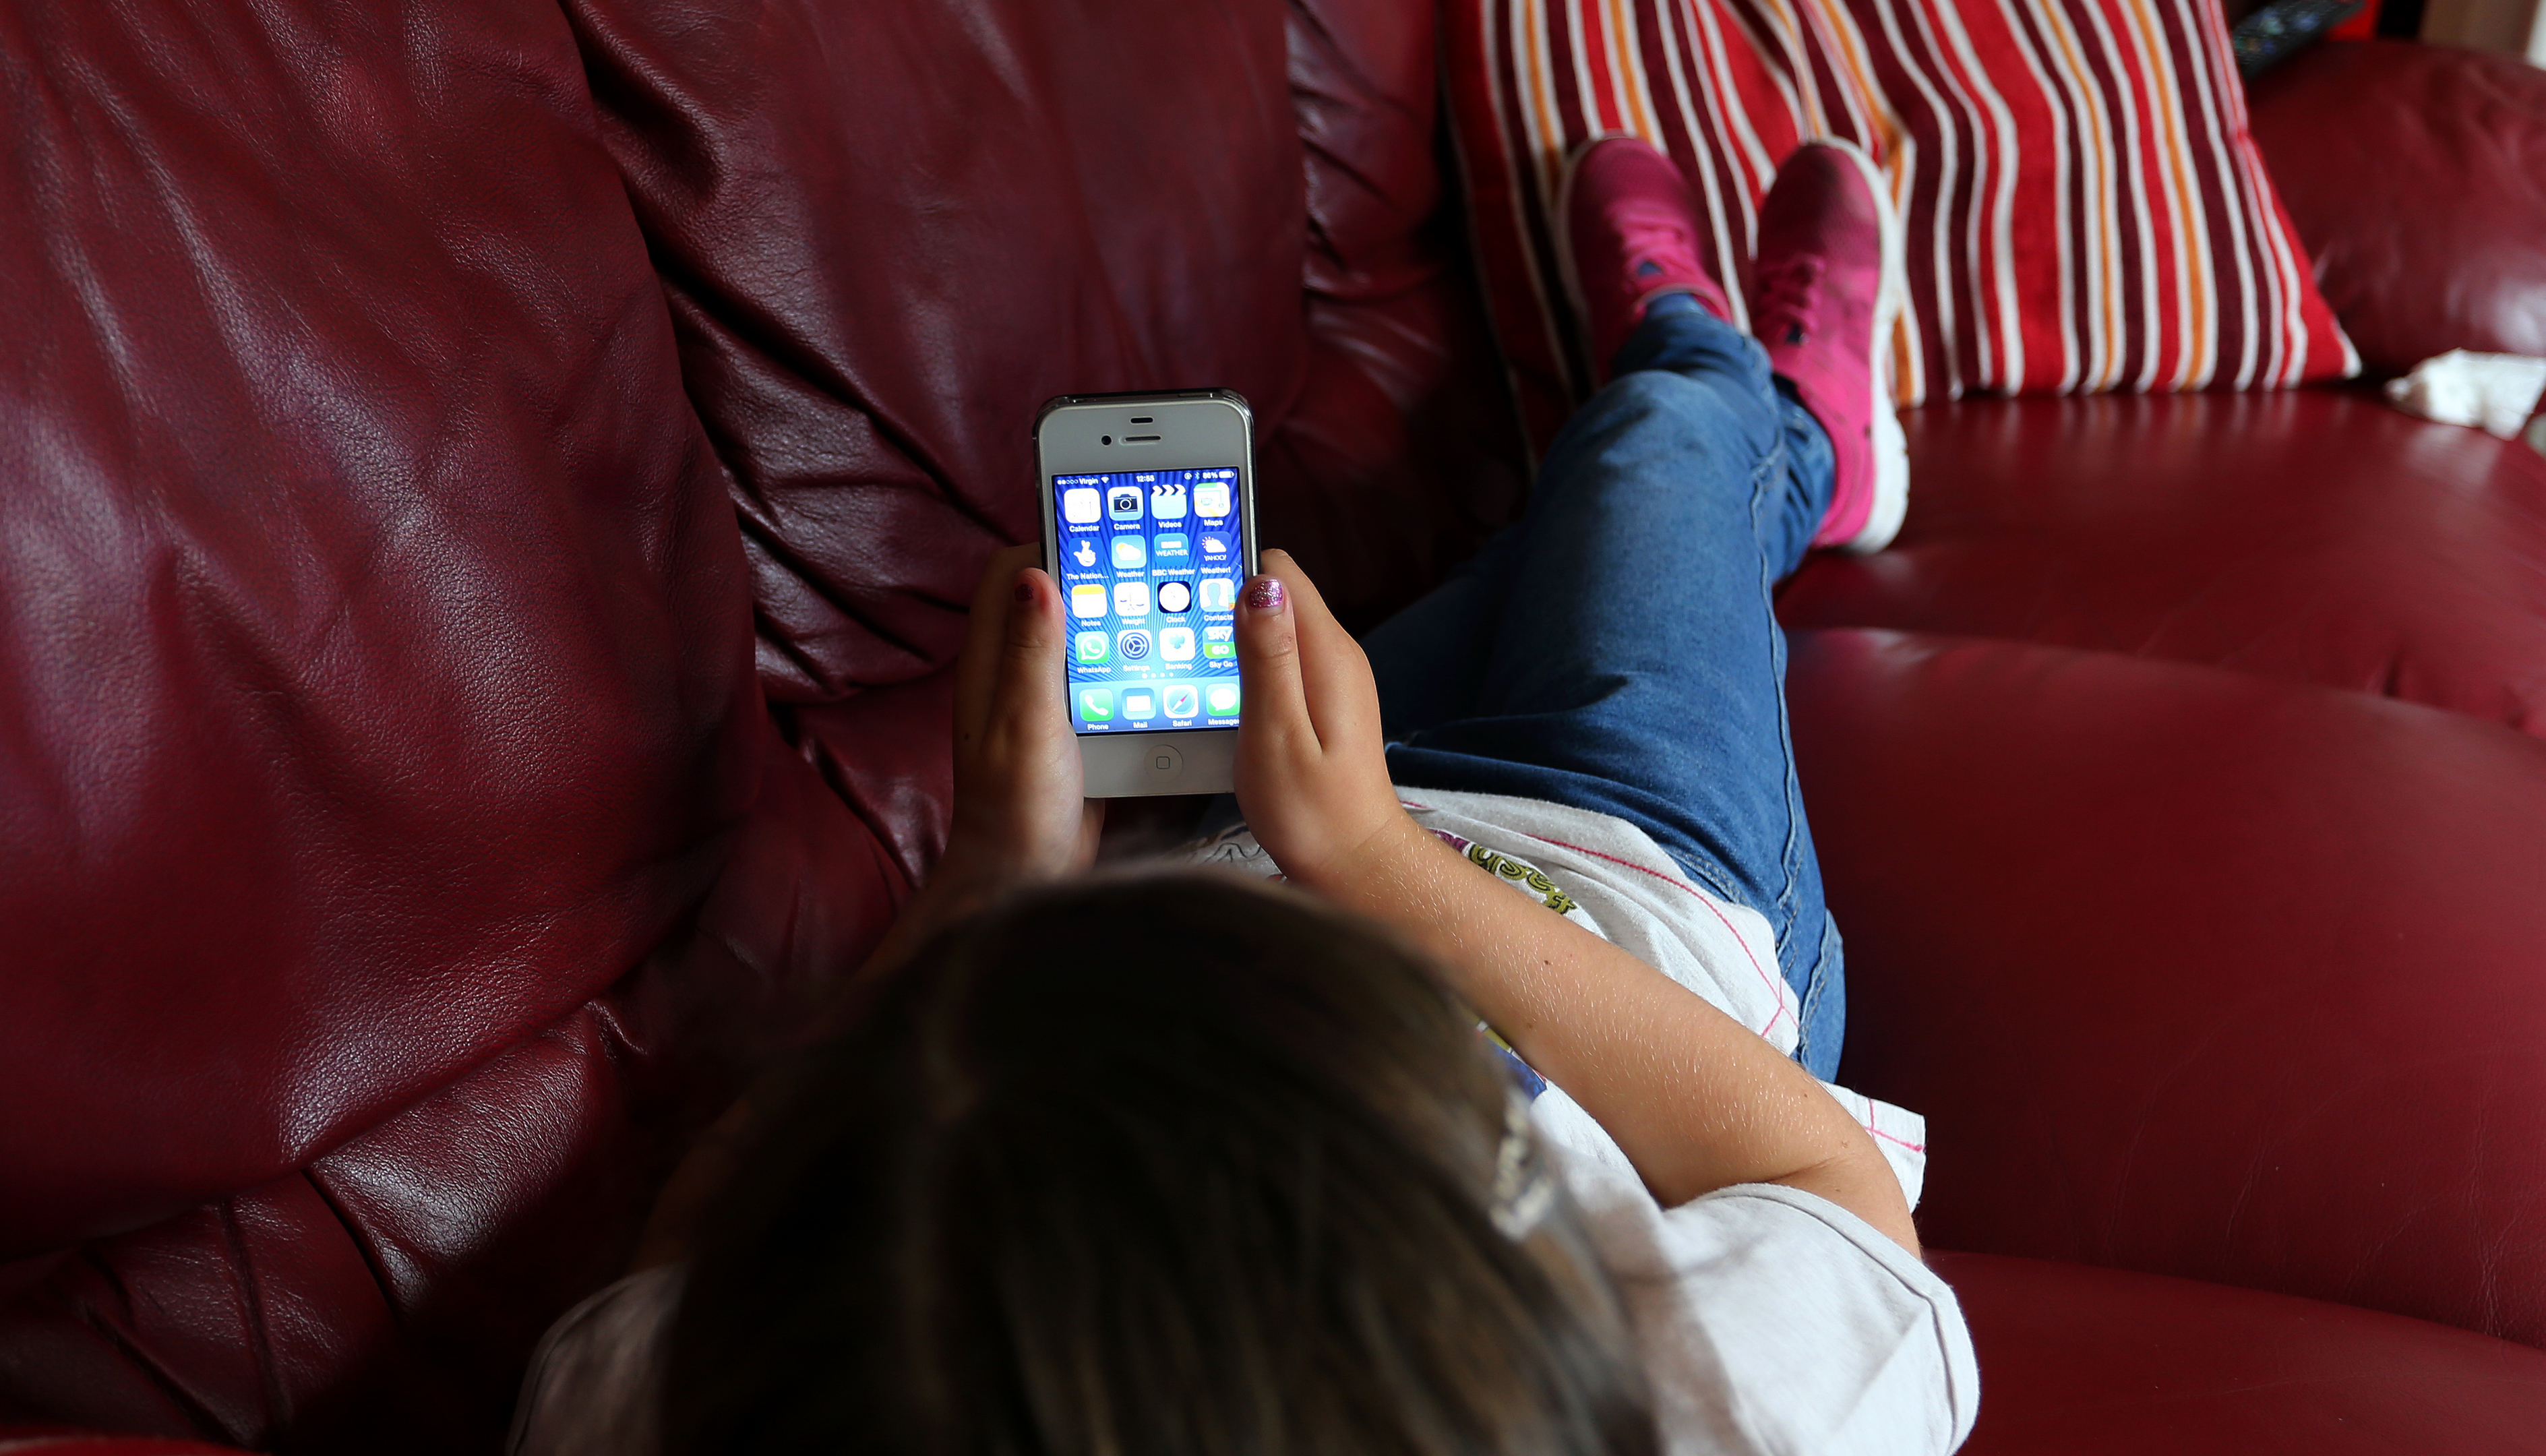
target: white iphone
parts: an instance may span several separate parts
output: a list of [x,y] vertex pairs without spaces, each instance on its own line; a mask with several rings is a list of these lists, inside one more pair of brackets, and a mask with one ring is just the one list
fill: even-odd
[[1228,389],[1187,392],[1061,396],[1044,405],[1033,430],[1042,485],[1045,557],[1061,591],[1068,630],[1067,701],[1091,798],[1227,792],[1231,788],[1240,689],[1234,635],[1236,592],[1256,568],[1251,412],[1243,398]]

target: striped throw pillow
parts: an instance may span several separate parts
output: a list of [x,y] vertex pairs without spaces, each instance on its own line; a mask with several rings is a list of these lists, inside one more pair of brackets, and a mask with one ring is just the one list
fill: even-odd
[[1680,164],[1714,233],[1712,262],[1737,296],[1746,279],[1757,206],[1782,157],[1804,139],[1827,134],[1855,139],[1883,164],[1908,223],[1911,299],[1893,348],[1901,403],[1984,394],[2275,387],[2356,374],[2358,360],[2322,298],[2252,143],[2219,0],[1449,0],[1446,31],[1451,111],[1489,302],[1531,434],[1542,446],[1588,386],[1587,359],[1565,308],[1552,236],[1562,162],[1583,140],[1620,131],[1645,136]]

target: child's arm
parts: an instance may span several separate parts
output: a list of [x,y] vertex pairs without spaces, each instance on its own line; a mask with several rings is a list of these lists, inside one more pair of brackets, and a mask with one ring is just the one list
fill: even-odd
[[1250,828],[1293,880],[1404,931],[1440,959],[1468,1000],[1529,1063],[1578,1101],[1616,1140],[1665,1207],[1738,1182],[1772,1182],[1808,1190],[1847,1209],[1914,1252],[1916,1236],[1897,1181],[1868,1134],[1814,1078],[1756,1035],[1630,954],[1504,888],[1415,824],[1399,806],[1385,763],[1377,697],[1366,659],[1286,554],[1265,552],[1263,566],[1280,591],[1252,582],[1243,596],[1237,635],[1246,703],[1238,745],[1236,789]]

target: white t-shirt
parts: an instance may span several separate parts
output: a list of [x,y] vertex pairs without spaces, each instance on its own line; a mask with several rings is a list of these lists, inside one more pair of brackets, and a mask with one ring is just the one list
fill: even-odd
[[[1811,1452],[1824,1456],[1940,1456],[1962,1443],[1977,1414],[1979,1373],[1968,1330],[1951,1288],[1891,1240],[1836,1205],[1807,1192],[1763,1183],[1729,1187],[1666,1210],[1656,1204],[1614,1140],[1559,1087],[1550,1085],[1532,1101],[1531,1118],[1622,1301],[1646,1368],[1664,1450],[1674,1456]],[[1794,996],[1779,974],[1767,921],[1689,883],[1647,833],[1615,817],[1526,799],[1400,790],[1401,801],[1419,822],[1515,888],[1646,960],[1791,1055],[1799,1035]],[[510,1447],[515,1456],[654,1456],[653,1386],[683,1273],[674,1265],[634,1274],[587,1300],[552,1328],[532,1361]],[[1824,1083],[1876,1138],[1914,1207],[1923,1171],[1923,1122],[1912,1114]],[[1242,827],[1191,848],[1191,860],[1271,876],[1279,870]]]
[[[1560,1087],[1551,1085],[1532,1102],[1532,1124],[1553,1154],[1603,1266],[1619,1290],[1646,1367],[1665,1451],[1681,1456],[1709,1453],[1946,1453],[1960,1445],[1978,1413],[1979,1372],[1968,1329],[1951,1288],[1896,1242],[1827,1199],[1779,1185],[1738,1184],[1666,1210],[1655,1202],[1615,1141]],[[1801,1038],[1796,997],[1780,974],[1766,918],[1693,885],[1646,831],[1618,817],[1536,800],[1400,788],[1400,803],[1423,826],[1509,885],[1652,964],[1790,1056]],[[1876,1140],[1913,1208],[1919,1199],[1925,1162],[1923,1118],[1826,1082],[1822,1083]],[[1193,860],[1273,877],[1279,867],[1241,825],[1189,850]]]

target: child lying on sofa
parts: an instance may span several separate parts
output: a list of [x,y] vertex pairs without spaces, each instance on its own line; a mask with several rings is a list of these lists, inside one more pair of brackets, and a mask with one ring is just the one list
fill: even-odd
[[1608,139],[1574,160],[1566,215],[1584,328],[1615,376],[1565,429],[1523,520],[1442,587],[1357,644],[1281,552],[1241,593],[1237,825],[1186,856],[1289,884],[1199,870],[1090,878],[1099,807],[1085,802],[1062,701],[1062,602],[1027,547],[994,561],[976,606],[959,687],[955,820],[944,862],[890,936],[855,1027],[755,1092],[738,1155],[683,1258],[632,1276],[561,1320],[534,1364],[514,1441],[517,1452],[1329,1453],[1948,1452],[1972,1426],[1978,1375],[1955,1298],[1915,1257],[1916,1118],[1829,1086],[1843,1015],[1842,977],[1788,745],[1772,587],[1816,544],[1880,548],[1899,524],[1908,481],[1879,365],[1900,275],[1881,180],[1853,148],[1816,143],[1789,160],[1761,212],[1753,341],[1698,262],[1692,207],[1675,170],[1642,142]]

